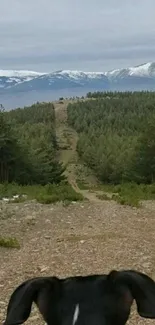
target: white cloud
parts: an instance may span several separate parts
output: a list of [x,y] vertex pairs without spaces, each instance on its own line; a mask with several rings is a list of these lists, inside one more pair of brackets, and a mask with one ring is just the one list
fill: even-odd
[[155,5],[155,0],[96,0],[59,0],[55,1],[47,0],[29,0],[25,1],[19,0],[11,0],[11,7],[10,0],[0,0],[0,56],[1,68],[15,68],[30,69],[44,71],[50,71],[63,68],[72,69],[95,70],[104,70],[141,63],[148,61],[153,61],[155,56],[155,25],[154,21]]

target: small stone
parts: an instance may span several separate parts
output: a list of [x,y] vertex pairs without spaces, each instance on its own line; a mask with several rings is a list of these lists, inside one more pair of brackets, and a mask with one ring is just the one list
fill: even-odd
[[25,217],[25,220],[30,221],[34,221],[36,219],[35,216],[34,216],[29,215]]
[[42,273],[43,273],[49,269],[48,267],[38,267],[38,270]]
[[0,305],[5,305],[6,303],[4,301],[0,301]]
[[45,272],[50,268],[46,267],[42,269],[41,268],[41,273]]
[[5,198],[5,197],[1,199],[5,202],[9,202],[11,200],[9,198]]
[[47,235],[46,234],[45,239],[51,239],[51,236]]
[[19,198],[19,197],[18,193],[17,195],[14,195],[12,199],[14,200]]
[[63,240],[63,238],[57,238],[56,241],[58,242],[62,242]]
[[85,243],[85,240],[80,240],[81,245],[82,244]]

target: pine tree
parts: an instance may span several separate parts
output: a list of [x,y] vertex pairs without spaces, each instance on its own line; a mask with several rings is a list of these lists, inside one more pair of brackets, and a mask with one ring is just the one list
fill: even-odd
[[134,176],[139,182],[143,182],[148,183],[155,182],[155,116],[150,120],[149,120],[145,127],[145,129],[142,135],[140,136],[136,150],[136,154],[135,155],[133,168],[134,170]]

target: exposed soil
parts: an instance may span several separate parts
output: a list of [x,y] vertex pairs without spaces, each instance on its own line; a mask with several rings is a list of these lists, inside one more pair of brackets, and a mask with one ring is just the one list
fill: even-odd
[[[69,207],[64,207],[60,204],[45,206],[34,202],[15,204],[8,204],[4,203],[6,207],[6,218],[0,221],[2,236],[15,236],[19,241],[21,245],[21,250],[0,248],[0,321],[4,319],[7,303],[12,290],[24,280],[34,276],[47,275],[56,275],[62,277],[73,275],[93,273],[104,273],[108,272],[112,269],[128,269],[133,268],[142,271],[155,278],[154,236],[155,222],[155,204],[147,202],[147,205],[140,209],[121,206],[111,201],[101,201],[99,202],[90,201],[82,203],[72,203]],[[39,324],[43,323],[36,309],[32,313],[28,323]],[[133,315],[130,320],[130,324],[149,324],[149,321],[144,320],[137,316]]]

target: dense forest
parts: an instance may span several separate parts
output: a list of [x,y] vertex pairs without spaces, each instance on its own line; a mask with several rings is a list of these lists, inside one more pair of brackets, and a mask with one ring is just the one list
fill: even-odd
[[[117,92],[113,93],[111,92],[105,93],[97,92],[87,94],[87,100],[80,100],[68,105],[67,111],[69,125],[76,129],[79,135],[77,150],[80,157],[95,173],[102,182],[117,184],[124,182],[150,183],[155,182],[155,92],[137,92],[133,93],[127,92],[121,93]],[[44,185],[48,183],[58,183],[65,178],[63,175],[64,169],[57,159],[57,153],[58,149],[55,126],[55,111],[52,103],[39,103],[23,109],[18,109],[6,112],[0,107],[0,183],[7,182],[15,182],[22,185],[27,184],[39,184]]]
[[0,183],[7,182],[15,182],[22,185],[27,184],[40,184],[44,185],[48,183],[58,183],[64,178],[63,173],[64,170],[62,166],[57,160],[57,144],[55,130],[55,115],[53,103],[38,103],[23,109],[18,109],[6,112],[2,109],[0,111]]
[[79,135],[77,150],[81,158],[88,166],[92,168],[99,179],[104,182],[117,184],[126,181],[133,181],[139,183],[150,183],[155,181],[155,92],[143,92],[105,93],[97,92],[87,94],[89,100],[81,101],[68,105],[68,121],[69,125],[76,129]]

